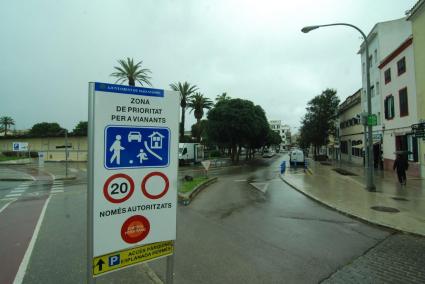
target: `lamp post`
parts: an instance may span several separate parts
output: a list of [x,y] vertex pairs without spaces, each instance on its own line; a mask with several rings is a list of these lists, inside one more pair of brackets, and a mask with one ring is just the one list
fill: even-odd
[[[370,63],[369,57],[368,42],[367,37],[362,30],[355,26],[347,23],[334,23],[330,24],[309,26],[304,27],[301,31],[304,33],[307,33],[313,30],[317,29],[321,27],[336,26],[347,26],[355,29],[360,32],[364,39],[366,54],[366,82],[367,106],[367,113],[369,117],[372,115],[371,99],[370,86],[370,73],[369,69]],[[367,157],[367,161],[366,165],[367,171],[367,180],[366,189],[369,191],[376,191],[373,178],[373,148],[372,125],[368,125],[367,128],[368,131],[366,144],[367,150],[365,153]]]

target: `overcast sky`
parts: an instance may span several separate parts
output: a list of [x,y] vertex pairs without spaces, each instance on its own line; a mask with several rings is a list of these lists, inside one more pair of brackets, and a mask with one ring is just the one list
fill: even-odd
[[[155,88],[169,89],[169,84],[178,81],[187,81],[198,86],[202,93],[212,99],[226,91],[231,97],[248,99],[263,107],[269,120],[279,119],[293,127],[299,126],[307,102],[326,88],[335,88],[341,100],[354,93],[361,85],[360,57],[357,52],[361,42],[360,34],[353,29],[342,27],[323,28],[304,35],[300,30],[303,26],[336,22],[346,22],[356,25],[368,34],[375,23],[403,17],[405,12],[415,4],[416,0],[335,0],[319,1],[315,0],[271,1],[232,0],[214,1],[145,1],[137,0],[95,1],[81,0],[65,1],[43,0],[27,1],[0,1],[0,81],[0,116],[10,116],[16,121],[16,129],[26,129],[39,122],[56,122],[71,131],[79,121],[87,120],[87,96],[88,82],[94,81],[114,83],[115,79],[109,76],[118,59],[130,57],[137,61],[143,60],[143,66],[152,70],[152,83]],[[193,114],[188,114],[187,129],[194,123]]]

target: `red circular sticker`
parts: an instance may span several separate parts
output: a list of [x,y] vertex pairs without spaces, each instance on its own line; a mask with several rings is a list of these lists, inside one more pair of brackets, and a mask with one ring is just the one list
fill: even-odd
[[122,226],[121,231],[121,236],[123,240],[127,243],[133,244],[141,241],[146,238],[150,230],[150,224],[148,220],[148,219],[143,216],[139,215],[134,215],[126,220]]
[[120,174],[116,174],[109,177],[106,181],[104,185],[103,190],[104,195],[107,200],[113,203],[120,203],[125,201],[129,199],[133,193],[135,188],[134,183],[131,177],[125,174],[121,173]]
[[[160,172],[152,172],[145,176],[143,180],[142,181],[141,187],[143,194],[147,197],[151,199],[158,199],[164,196],[167,192],[169,188],[169,181],[166,175]],[[155,195],[149,193],[146,188],[146,183],[151,177],[155,177],[153,176],[158,176],[162,178],[164,180],[165,184],[164,188],[163,189],[159,194]]]

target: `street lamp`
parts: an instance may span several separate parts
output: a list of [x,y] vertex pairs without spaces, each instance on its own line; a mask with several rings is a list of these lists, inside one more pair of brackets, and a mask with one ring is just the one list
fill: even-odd
[[[372,115],[371,99],[370,86],[370,73],[369,69],[370,63],[369,57],[368,42],[367,37],[362,30],[355,26],[347,23],[335,23],[331,24],[307,26],[301,29],[302,33],[307,33],[313,30],[317,29],[321,27],[334,26],[347,26],[355,29],[360,32],[364,39],[366,54],[366,85],[367,91],[366,89],[367,99],[367,113],[369,117]],[[373,178],[373,151],[372,147],[373,143],[372,132],[372,125],[370,124],[367,128],[368,132],[367,135],[367,139],[366,143],[367,151],[365,151],[367,158],[367,180],[366,189],[369,191],[376,191]]]

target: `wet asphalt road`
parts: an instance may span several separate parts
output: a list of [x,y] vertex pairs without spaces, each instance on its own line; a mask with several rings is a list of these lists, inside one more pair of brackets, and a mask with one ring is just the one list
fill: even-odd
[[[177,223],[178,225],[175,260],[175,283],[317,283],[362,254],[389,235],[389,232],[362,223],[330,210],[316,203],[289,187],[278,176],[278,166],[283,157],[279,156],[271,159],[262,159],[250,166],[232,167],[222,170],[211,170],[209,176],[219,175],[219,181],[200,193],[189,206],[178,205]],[[75,181],[64,182],[64,192],[52,195],[33,251],[23,283],[85,283],[86,181],[80,178]],[[98,283],[149,283],[150,279],[140,265],[98,278]],[[165,275],[165,259],[149,262],[149,265],[162,280]],[[199,168],[194,170],[187,168],[181,174],[203,174]],[[17,185],[1,183],[8,191]]]
[[[278,167],[283,157],[279,156],[268,160],[262,160],[253,167],[248,166],[232,169],[232,175],[220,175],[218,182],[205,190],[187,207],[178,207],[178,231],[176,247],[175,283],[316,283],[327,277],[336,270],[362,254],[389,235],[389,232],[362,223],[330,210],[312,201],[283,183],[278,174]],[[150,264],[159,275],[163,275],[164,261]],[[255,188],[252,183],[262,190]]]

